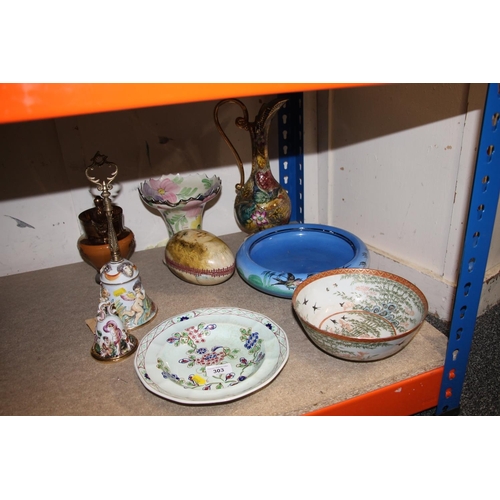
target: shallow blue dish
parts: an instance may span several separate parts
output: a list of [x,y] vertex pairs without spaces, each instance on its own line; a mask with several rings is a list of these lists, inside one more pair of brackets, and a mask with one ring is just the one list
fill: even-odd
[[236,268],[243,280],[258,290],[276,296],[291,299],[297,285],[313,274],[337,268],[365,268],[369,266],[369,252],[365,244],[355,235],[342,229],[331,226],[316,224],[289,224],[268,229],[248,237],[240,247],[236,255]]

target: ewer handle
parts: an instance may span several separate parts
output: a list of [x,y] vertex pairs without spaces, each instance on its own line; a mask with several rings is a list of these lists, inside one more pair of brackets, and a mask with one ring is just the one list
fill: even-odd
[[241,190],[245,181],[245,176],[243,163],[237,151],[221,127],[218,117],[219,108],[226,103],[234,103],[240,106],[245,116],[236,118],[235,125],[244,130],[249,130],[248,112],[246,107],[242,102],[237,99],[226,99],[219,102],[214,109],[214,120],[216,127],[235,157],[240,174],[240,183],[235,186],[236,190]]

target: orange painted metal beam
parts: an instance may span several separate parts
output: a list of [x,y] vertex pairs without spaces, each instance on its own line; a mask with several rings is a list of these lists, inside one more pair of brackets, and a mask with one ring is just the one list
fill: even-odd
[[305,414],[305,416],[399,416],[412,415],[437,406],[444,367],[440,367],[422,374],[384,387],[324,408]]
[[9,84],[0,84],[0,123],[25,121],[137,108],[221,99],[231,97],[240,97],[281,93],[298,92],[369,85],[367,84],[339,83],[73,83],[69,84],[57,83],[13,83]]

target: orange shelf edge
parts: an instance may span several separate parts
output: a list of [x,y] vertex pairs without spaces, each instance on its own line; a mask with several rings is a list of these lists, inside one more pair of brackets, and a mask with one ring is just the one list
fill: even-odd
[[304,416],[403,416],[412,415],[437,406],[444,367],[440,367],[421,374],[344,401],[304,414]]
[[231,97],[240,97],[271,94],[320,90],[371,85],[362,83],[358,84],[354,83],[74,83],[70,84],[58,83],[2,83],[0,87],[0,123],[5,123],[34,120],[146,107],[221,99]]

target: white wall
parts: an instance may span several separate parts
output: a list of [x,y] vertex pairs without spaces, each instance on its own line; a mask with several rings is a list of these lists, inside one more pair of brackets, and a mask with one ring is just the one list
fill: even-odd
[[[420,286],[428,298],[433,312],[446,319],[450,317],[467,213],[486,89],[486,85],[449,84],[395,85],[337,90],[321,93],[319,111],[320,151],[324,170],[328,172],[328,193],[319,201],[328,207],[323,222],[350,230],[363,239],[373,251],[372,267],[377,267],[403,275]],[[487,269],[493,269],[500,261],[498,240],[500,216],[497,221]]]
[[[480,84],[383,85],[304,94],[304,214],[306,222],[319,222],[347,229],[362,238],[373,251],[372,265],[403,275],[422,288],[431,305],[431,311],[448,320],[453,299],[486,88]],[[167,232],[164,222],[141,202],[136,189],[140,181],[163,173],[194,172],[220,175],[223,187],[221,197],[206,208],[203,228],[215,234],[222,235],[239,231],[233,216],[234,186],[240,180],[234,157],[213,124],[213,110],[216,103],[212,101],[14,124],[0,125],[0,229],[2,236],[0,251],[0,276],[82,261],[75,245],[81,233],[77,217],[80,212],[92,207],[92,187],[83,173],[97,149],[119,165],[118,183],[114,191],[114,201],[124,209],[125,224],[135,232],[138,250],[165,244]],[[238,106],[229,104],[220,110],[221,122],[245,162],[246,177],[250,170],[250,142],[248,133],[235,128],[234,119],[241,114]],[[490,304],[499,300],[500,240],[500,217],[497,218],[488,266]],[[277,176],[277,124],[275,118],[270,135],[270,150],[273,170]],[[252,120],[263,101],[269,101],[274,95],[244,100]]]
[[[114,202],[123,208],[126,226],[134,231],[138,250],[165,244],[168,234],[164,223],[159,215],[145,206],[137,193],[138,184],[144,179],[166,173],[197,172],[221,176],[222,194],[206,207],[203,228],[219,236],[239,231],[232,212],[236,189],[240,176],[234,157],[218,132],[213,121],[213,110],[216,102],[198,103],[105,113],[23,123],[0,125],[0,215],[1,246],[0,253],[0,275],[7,275],[82,261],[76,247],[81,231],[77,214],[93,206],[93,194],[97,193],[85,176],[84,170],[97,150],[106,155],[120,167],[113,193]],[[249,176],[251,158],[249,133],[236,128],[234,121],[242,113],[236,104],[226,104],[219,111],[219,120],[245,163],[245,176]],[[271,169],[278,175],[277,146],[277,123],[273,120],[270,136]],[[273,96],[243,99],[252,121],[262,102],[268,102]],[[13,218],[25,222],[19,224]]]

